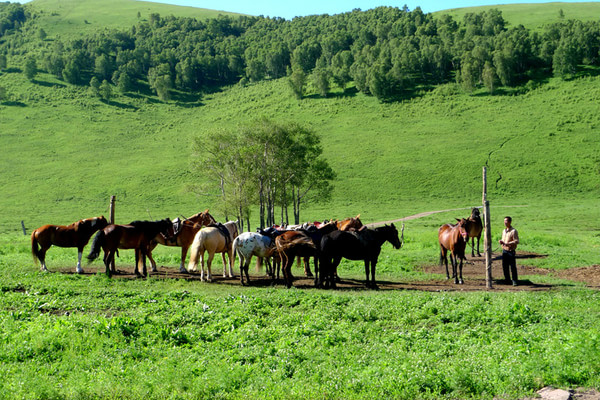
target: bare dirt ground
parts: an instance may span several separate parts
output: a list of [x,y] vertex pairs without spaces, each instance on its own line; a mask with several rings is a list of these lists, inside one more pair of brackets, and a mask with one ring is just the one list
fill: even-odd
[[[492,290],[503,291],[545,291],[566,286],[541,283],[537,277],[547,275],[575,282],[580,282],[591,288],[600,289],[600,265],[591,266],[557,271],[529,266],[527,260],[546,256],[532,253],[517,252],[517,262],[519,277],[519,283],[516,287],[502,282],[503,276],[500,255],[494,254],[492,266]],[[377,280],[379,290],[457,291],[479,291],[488,290],[486,284],[485,261],[484,257],[468,257],[463,269],[464,284],[460,285],[444,278],[421,281],[401,281]],[[180,273],[177,268],[160,266],[157,272],[150,272],[149,277],[157,279],[180,279],[200,282],[200,273]],[[283,286],[283,279],[274,282],[261,271],[256,271],[252,262],[250,274],[251,286],[258,287]],[[216,259],[213,265],[213,283],[229,285],[239,285],[239,270],[235,270],[236,278],[223,278],[221,259]],[[364,284],[364,280],[346,279],[340,270],[341,281],[338,285],[338,290],[368,290]],[[314,288],[313,278],[305,278],[302,270],[294,266],[292,272],[295,276],[294,287],[308,289]],[[136,278],[132,267],[121,266],[117,265],[118,274],[114,275],[115,278],[130,279]],[[425,265],[420,267],[424,272],[438,275],[445,274],[445,268],[438,265]],[[102,273],[104,268],[97,265],[85,267],[86,274]],[[63,273],[75,273],[75,267],[59,270]]]

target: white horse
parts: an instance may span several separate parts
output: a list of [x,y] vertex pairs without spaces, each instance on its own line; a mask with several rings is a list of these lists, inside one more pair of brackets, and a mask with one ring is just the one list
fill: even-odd
[[[211,266],[215,253],[222,253],[223,265],[223,277],[227,277],[225,254],[227,252],[229,259],[229,278],[234,277],[233,271],[234,257],[232,246],[234,240],[238,235],[238,225],[237,221],[230,221],[222,225],[226,228],[227,235],[217,227],[205,227],[198,231],[195,236],[191,247],[190,260],[188,264],[188,271],[197,271],[198,260],[200,259],[201,265],[201,280],[212,281]],[[204,252],[208,252],[207,267],[208,273],[205,280],[204,257]]]
[[240,276],[241,284],[244,285],[244,273],[246,274],[246,278],[248,283],[250,282],[248,272],[250,262],[253,255],[259,257],[264,258],[267,264],[268,274],[271,270],[268,258],[272,256],[275,250],[274,239],[269,236],[254,232],[246,232],[239,235],[233,242],[233,251],[235,255],[239,256],[240,260]]

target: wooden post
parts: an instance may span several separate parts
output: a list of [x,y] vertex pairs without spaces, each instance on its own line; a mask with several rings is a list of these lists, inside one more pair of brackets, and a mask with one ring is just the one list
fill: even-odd
[[22,219],[21,224],[23,232],[24,235],[27,236],[27,234],[24,222]]
[[487,199],[487,169],[484,165],[483,170],[483,195],[484,219],[484,230],[485,228],[484,237],[485,256],[486,268],[486,289],[492,289],[492,247],[491,238],[490,215],[489,201]]
[[115,196],[111,196],[110,201],[109,215],[110,221],[109,219],[110,224],[114,224],[115,222]]
[[[110,201],[109,216],[110,220],[110,224],[114,224],[115,222],[115,196],[111,196]],[[114,256],[110,266],[111,270],[115,271],[115,263]]]

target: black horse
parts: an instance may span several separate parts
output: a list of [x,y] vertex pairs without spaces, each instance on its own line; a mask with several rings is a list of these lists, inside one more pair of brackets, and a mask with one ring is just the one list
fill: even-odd
[[342,258],[353,260],[365,260],[366,287],[377,288],[375,277],[376,266],[382,245],[388,240],[397,250],[401,248],[403,243],[394,224],[372,229],[364,229],[355,232],[335,231],[323,236],[321,241],[320,256],[321,271],[324,285],[335,288],[335,283],[334,274]]

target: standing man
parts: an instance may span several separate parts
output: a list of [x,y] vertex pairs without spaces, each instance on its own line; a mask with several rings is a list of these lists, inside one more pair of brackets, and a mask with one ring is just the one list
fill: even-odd
[[[517,230],[511,226],[512,219],[509,215],[504,220],[505,228],[502,233],[502,239],[498,242],[502,247],[502,264],[505,280],[507,283],[511,280],[510,275],[512,272],[512,286],[518,286],[518,277],[516,265],[516,249],[519,242],[519,239]],[[510,267],[510,274],[509,272],[509,266]]]

